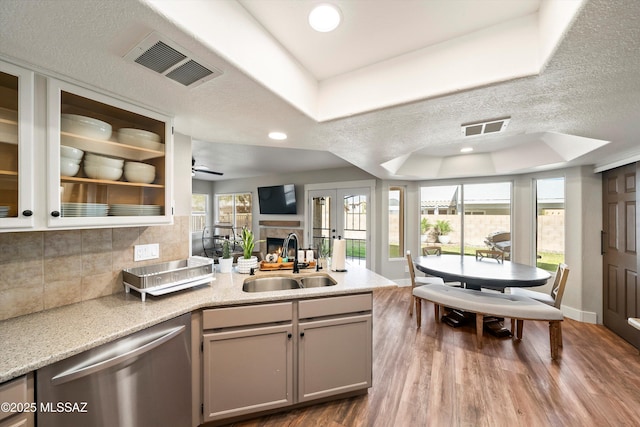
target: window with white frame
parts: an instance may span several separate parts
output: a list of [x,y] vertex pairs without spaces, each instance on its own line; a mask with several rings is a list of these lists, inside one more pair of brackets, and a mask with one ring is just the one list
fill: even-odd
[[404,227],[405,223],[404,218],[404,188],[402,187],[394,186],[389,188],[388,209],[388,254],[389,258],[400,258],[404,256]]
[[216,194],[216,213],[215,222],[219,224],[228,224],[233,225],[236,230],[240,230],[245,226],[251,229],[252,221],[252,193],[235,193],[233,194]]
[[208,204],[208,194],[192,194],[191,209],[191,221],[190,226],[191,232],[198,232],[203,230],[206,225],[207,218]]

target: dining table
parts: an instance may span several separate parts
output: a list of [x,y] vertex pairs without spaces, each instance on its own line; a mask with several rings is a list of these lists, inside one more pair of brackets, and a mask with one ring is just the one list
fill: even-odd
[[415,266],[417,270],[432,276],[440,277],[446,282],[459,282],[467,288],[475,289],[488,288],[502,290],[508,287],[532,287],[545,285],[551,276],[548,271],[529,265],[505,260],[501,261],[493,258],[483,258],[479,260],[474,256],[455,254],[444,254],[435,256],[420,256],[415,259]]
[[[416,269],[426,274],[442,278],[446,282],[460,282],[461,286],[471,289],[479,290],[487,288],[503,292],[508,287],[532,287],[545,285],[551,276],[548,271],[529,265],[486,257],[479,260],[474,256],[455,254],[444,254],[432,256],[421,256],[416,258],[414,262]],[[504,319],[485,317],[485,328],[490,333],[498,337],[511,337],[511,332],[504,328],[502,323]],[[458,310],[451,310],[441,318],[444,322],[455,327],[461,326],[468,323],[472,316]]]

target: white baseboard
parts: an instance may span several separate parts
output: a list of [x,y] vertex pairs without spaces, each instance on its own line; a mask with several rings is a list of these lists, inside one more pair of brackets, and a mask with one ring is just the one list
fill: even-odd
[[392,280],[399,286],[397,287],[406,287],[411,286],[411,281],[408,277],[407,279],[396,279]]
[[598,323],[597,313],[579,310],[562,304],[561,309],[565,316],[571,319],[582,322],[596,324]]

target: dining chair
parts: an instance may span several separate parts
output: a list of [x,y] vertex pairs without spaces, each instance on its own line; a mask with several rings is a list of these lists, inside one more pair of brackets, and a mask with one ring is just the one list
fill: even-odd
[[423,256],[427,256],[431,255],[440,256],[441,254],[441,247],[437,246],[426,246],[422,248],[422,252]]
[[411,281],[409,313],[412,317],[413,313],[413,308],[415,304],[415,298],[413,295],[413,291],[416,286],[419,286],[433,284],[444,284],[443,278],[430,276],[420,277],[416,277],[415,272],[415,267],[412,258],[411,251],[407,249],[406,255]]
[[[426,246],[422,248],[422,252],[423,256],[439,256],[442,254],[442,250],[440,246]],[[455,287],[462,287],[462,284],[459,282],[445,282],[445,285]]]
[[[477,249],[475,256],[477,261],[481,261],[486,258],[486,259],[495,260],[500,264],[504,263],[504,252],[499,250],[489,249]],[[492,292],[504,293],[504,288],[494,288],[490,286],[483,286],[482,289],[484,290],[488,290]]]
[[504,252],[498,250],[484,249],[477,249],[475,254],[477,262],[485,258],[494,259],[500,263],[504,263]]
[[[540,292],[522,288],[509,288],[510,293],[514,295],[525,296],[536,300],[559,309],[561,308],[561,302],[565,289],[568,276],[570,270],[566,264],[560,263],[557,268],[553,285],[549,293]],[[522,322],[520,319],[517,326],[518,329],[516,337],[521,338],[522,334]],[[560,329],[558,338],[560,347],[562,347],[562,334]],[[511,323],[511,330],[514,332],[515,321],[512,318]]]

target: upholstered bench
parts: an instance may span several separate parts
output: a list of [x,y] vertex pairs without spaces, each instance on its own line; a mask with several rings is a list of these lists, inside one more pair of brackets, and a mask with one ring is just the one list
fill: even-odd
[[517,339],[522,339],[522,326],[524,320],[549,321],[550,335],[551,358],[556,359],[561,344],[561,323],[563,316],[561,310],[528,297],[451,287],[444,285],[433,284],[416,287],[412,292],[415,298],[417,327],[421,327],[421,300],[426,300],[435,303],[435,314],[436,322],[440,322],[440,307],[446,307],[457,309],[476,314],[476,331],[478,348],[482,348],[482,343],[484,316],[506,317],[511,319],[512,334],[517,320],[517,331],[514,335]]

